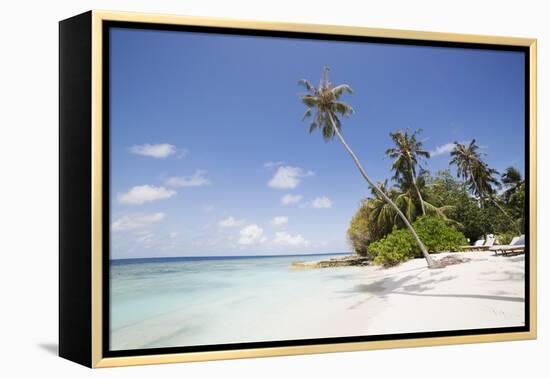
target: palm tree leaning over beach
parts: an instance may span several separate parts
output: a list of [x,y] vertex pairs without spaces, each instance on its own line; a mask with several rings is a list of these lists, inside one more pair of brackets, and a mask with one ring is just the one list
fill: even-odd
[[417,166],[419,166],[419,160],[425,158],[430,158],[429,152],[423,149],[422,142],[417,140],[417,135],[422,131],[419,129],[415,130],[411,135],[408,129],[403,132],[400,130],[395,132],[391,132],[390,136],[396,147],[390,148],[386,151],[386,155],[394,160],[391,169],[395,171],[394,179],[398,181],[404,181],[409,182],[413,187],[422,211],[422,215],[426,215],[426,211],[425,204],[417,183]]
[[354,113],[353,108],[339,99],[346,92],[350,94],[353,92],[351,86],[344,84],[333,86],[330,82],[328,76],[329,68],[325,66],[323,72],[319,87],[316,87],[307,80],[300,80],[299,84],[304,86],[308,92],[300,96],[307,109],[305,113],[303,119],[313,116],[313,121],[310,125],[309,130],[310,134],[319,128],[326,143],[336,135],[343,146],[351,157],[362,176],[367,182],[394,210],[399,216],[414,238],[427,262],[429,268],[436,268],[436,264],[429,254],[407,218],[396,205],[370,178],[367,174],[356,156],[344,139],[340,131],[342,126],[339,116],[348,117]]

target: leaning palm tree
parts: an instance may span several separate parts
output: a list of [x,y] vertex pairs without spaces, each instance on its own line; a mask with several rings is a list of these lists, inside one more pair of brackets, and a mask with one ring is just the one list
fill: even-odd
[[417,129],[410,135],[408,129],[403,132],[400,130],[389,134],[396,147],[390,148],[386,151],[386,155],[394,160],[391,169],[395,171],[394,179],[398,181],[408,178],[406,181],[411,183],[414,188],[422,211],[422,215],[426,215],[426,210],[420,190],[417,184],[417,168],[421,159],[430,157],[429,152],[423,149],[422,142],[417,140],[417,136],[421,131],[421,129]]
[[307,90],[306,94],[301,95],[301,99],[307,109],[304,115],[303,120],[313,115],[313,120],[309,128],[310,134],[319,128],[326,143],[336,135],[354,162],[360,173],[370,186],[396,211],[403,222],[411,233],[419,247],[430,268],[437,266],[406,217],[397,206],[370,178],[366,173],[358,159],[344,139],[340,131],[342,126],[339,116],[344,117],[348,117],[354,113],[353,108],[339,99],[345,92],[352,94],[352,89],[349,85],[345,84],[334,86],[330,83],[328,76],[329,68],[324,66],[324,68],[319,87],[316,87],[307,80],[300,80],[299,84],[303,85]]
[[451,158],[450,165],[456,165],[457,169],[457,176],[463,178],[468,185],[470,190],[478,199],[481,207],[483,207],[487,201],[492,203],[507,217],[514,223],[516,222],[498,202],[496,198],[496,192],[495,188],[500,185],[498,181],[495,177],[498,173],[498,171],[490,167],[482,160],[482,156],[476,143],[475,138],[467,145],[456,142],[454,148],[451,152]]

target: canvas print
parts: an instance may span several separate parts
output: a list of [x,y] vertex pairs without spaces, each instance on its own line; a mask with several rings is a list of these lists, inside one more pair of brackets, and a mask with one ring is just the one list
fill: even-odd
[[269,343],[362,340],[414,334],[428,336],[455,332],[514,331],[526,326],[526,261],[528,254],[526,199],[526,53],[504,48],[415,44],[392,41],[361,41],[178,30],[160,30],[121,26],[108,29],[109,192],[108,345],[110,352],[169,348],[277,345]]

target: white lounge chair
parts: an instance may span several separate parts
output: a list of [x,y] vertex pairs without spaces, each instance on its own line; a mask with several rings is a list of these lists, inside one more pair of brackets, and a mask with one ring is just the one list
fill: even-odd
[[524,253],[525,251],[525,235],[519,235],[521,236],[514,237],[511,242],[507,245],[500,245],[489,248],[496,255],[500,253],[504,255]]
[[487,235],[487,237],[485,241],[481,239],[476,241],[473,246],[464,246],[460,248],[464,250],[479,251],[484,251],[488,250],[494,245],[495,241],[495,237],[492,235]]

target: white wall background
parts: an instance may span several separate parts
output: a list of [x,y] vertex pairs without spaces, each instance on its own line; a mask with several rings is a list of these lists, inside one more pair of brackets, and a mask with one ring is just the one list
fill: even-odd
[[[544,163],[549,163],[549,133],[546,127],[550,111],[549,51],[550,29],[545,1],[467,0],[443,1],[439,0],[362,1],[340,0],[324,1],[274,0],[258,1],[236,0],[165,0],[41,1],[11,0],[1,4],[0,39],[0,104],[0,226],[0,374],[5,377],[29,376],[78,377],[92,374],[103,377],[200,376],[248,377],[337,376],[465,377],[472,376],[500,377],[541,376],[547,371],[550,348],[547,299],[550,273],[546,253],[550,247],[550,241],[544,231],[550,229],[549,219],[550,203],[547,194],[550,189]],[[535,37],[539,39],[539,224],[539,341],[347,353],[111,369],[92,372],[55,356],[57,337],[57,197],[58,185],[57,152],[58,146],[57,121],[58,21],[92,8],[312,23],[322,23],[449,32]]]

